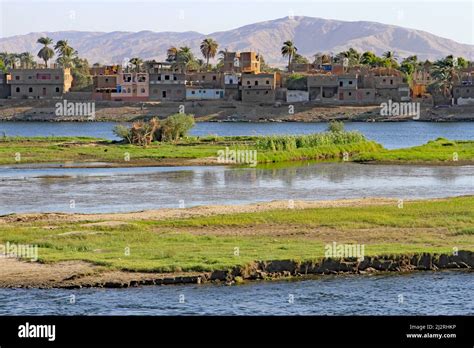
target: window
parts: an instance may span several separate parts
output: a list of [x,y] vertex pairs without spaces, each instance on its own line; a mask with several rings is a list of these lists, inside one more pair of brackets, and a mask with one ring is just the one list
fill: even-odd
[[230,79],[229,82],[229,84],[233,84],[233,79]]
[[29,87],[29,93],[32,93],[33,92],[33,88],[31,87]]
[[340,81],[339,84],[340,87],[343,87],[343,81]]
[[145,88],[141,88],[141,93],[145,93]]
[[55,80],[59,80],[59,76],[55,76]]
[[353,94],[350,92],[348,92],[348,95],[351,96]]
[[250,81],[247,81],[247,85],[250,85]]
[[367,90],[366,95],[370,95],[370,92],[368,91]]
[[251,94],[249,93],[251,92],[247,91],[247,95]]
[[266,84],[269,85],[270,83],[270,81],[268,80],[266,80]]
[[109,82],[109,79],[107,78],[106,77],[105,82]]
[[353,81],[350,81],[348,82],[350,86],[351,85],[353,84]]
[[60,92],[60,88],[58,87],[57,86],[55,90],[57,94],[58,93]]
[[174,74],[173,79],[173,80],[177,80],[177,78]]
[[158,81],[161,81],[161,75],[158,75]]
[[19,93],[20,91],[20,87],[16,87],[16,92]]
[[214,74],[213,76],[213,80],[216,81],[217,79],[217,78]]
[[386,82],[386,79],[383,79],[383,82]]
[[257,80],[254,82],[255,86],[258,86],[258,81]]
[[215,94],[218,95],[219,93],[219,91],[216,91]]
[[390,82],[391,85],[393,85],[393,79],[391,79]]
[[165,80],[170,80],[170,76],[169,75],[165,75]]
[[202,80],[205,80],[205,75],[203,75],[202,78]]
[[196,91],[191,91],[191,95],[192,93],[194,96],[195,92]]
[[265,94],[268,94],[270,92],[266,91],[265,90]]
[[31,80],[32,78],[32,76],[28,76],[28,79]]
[[15,78],[15,80],[20,80],[20,76],[16,75]]

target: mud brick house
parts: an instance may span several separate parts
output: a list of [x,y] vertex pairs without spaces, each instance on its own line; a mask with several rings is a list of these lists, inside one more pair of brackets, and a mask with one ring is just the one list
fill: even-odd
[[338,79],[336,75],[328,74],[320,74],[316,75],[307,75],[307,86],[309,94],[309,99],[318,101],[323,100],[337,100],[338,96],[337,97],[338,87]]
[[11,88],[11,98],[18,99],[30,98],[39,99],[57,99],[62,98],[64,94],[70,90],[73,79],[69,68],[64,69],[60,68],[42,68],[38,69],[10,69],[10,78],[7,82]]
[[186,96],[186,78],[185,74],[164,70],[166,71],[152,72],[149,75],[150,80],[149,83],[149,96],[150,100],[173,101],[181,101],[185,100]]
[[241,83],[242,85],[242,102],[272,103],[275,101],[275,92],[278,82],[279,75],[278,77],[276,73],[262,73],[258,74],[243,74]]
[[112,100],[121,101],[147,101],[149,98],[149,74],[145,72],[125,72],[121,71],[117,76],[117,88],[115,93],[111,93]]

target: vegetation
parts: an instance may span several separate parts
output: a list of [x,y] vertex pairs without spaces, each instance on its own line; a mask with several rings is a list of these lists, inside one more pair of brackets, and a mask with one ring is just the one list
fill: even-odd
[[38,53],[38,57],[44,60],[45,64],[45,67],[48,67],[48,62],[54,55],[54,50],[48,46],[52,45],[53,42],[51,38],[47,37],[42,37],[37,40],[37,43],[44,45]]
[[186,136],[195,123],[193,115],[183,114],[177,113],[170,116],[160,123],[160,121],[156,118],[152,118],[149,122],[137,121],[132,124],[130,128],[128,128],[122,125],[117,125],[113,130],[114,134],[127,143],[143,146],[150,145],[153,141],[166,142],[175,142]]
[[207,38],[202,41],[200,48],[202,54],[206,60],[206,69],[210,70],[209,69],[209,59],[215,57],[217,52],[218,47],[218,43],[213,39],[211,38]]
[[470,163],[474,161],[474,141],[458,141],[448,140],[444,138],[439,138],[422,145],[409,148],[387,150],[385,149],[381,151],[369,153],[361,153],[355,156],[354,160],[360,162],[367,162],[371,161],[382,162],[407,163],[419,162],[424,163],[449,163],[456,164],[457,162],[464,163],[468,162]]
[[281,53],[283,57],[288,57],[288,72],[290,69],[290,67],[292,59],[296,54],[297,53],[297,49],[294,44],[291,40],[288,40],[284,42],[282,47],[281,48]]
[[[53,262],[69,260],[84,260],[112,269],[167,272],[178,271],[208,271],[225,269],[259,260],[312,260],[324,257],[324,246],[333,242],[365,244],[365,256],[385,254],[407,254],[423,252],[451,253],[454,246],[460,250],[473,250],[474,236],[471,231],[474,224],[474,197],[461,197],[440,200],[405,202],[401,210],[396,202],[371,205],[356,205],[347,207],[273,210],[258,212],[208,216],[182,219],[154,220],[145,218],[141,220],[129,219],[125,215],[119,220],[111,221],[98,215],[86,221],[12,219],[1,226],[0,243],[35,244],[39,246],[39,262]],[[235,247],[239,247],[239,256],[234,255]],[[131,253],[124,255],[126,246]]]
[[307,90],[307,76],[300,74],[293,73],[288,76],[286,81],[286,85],[288,90]]

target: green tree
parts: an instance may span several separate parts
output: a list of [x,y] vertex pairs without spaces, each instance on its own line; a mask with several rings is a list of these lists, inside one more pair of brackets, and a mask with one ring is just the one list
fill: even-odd
[[163,121],[159,132],[160,134],[158,140],[165,141],[177,141],[178,139],[186,136],[195,123],[194,116],[190,114],[177,113],[170,116]]
[[206,38],[201,42],[200,49],[202,54],[206,60],[206,67],[208,70],[209,66],[209,59],[215,57],[217,53],[218,45],[218,44],[214,39],[210,38]]
[[293,56],[292,61],[292,63],[295,64],[308,64],[309,62],[309,60],[305,57],[297,53]]
[[430,73],[433,79],[435,80],[429,87],[433,92],[441,94],[448,98],[452,98],[452,94],[453,86],[460,78],[459,73],[460,68],[453,56],[449,55],[443,59],[437,60],[431,67]]
[[22,67],[29,68],[33,68],[36,64],[36,62],[34,60],[34,56],[29,52],[22,52],[24,53],[20,53],[19,57]]
[[290,66],[292,58],[297,52],[297,49],[294,44],[291,40],[288,40],[284,42],[282,47],[281,48],[281,53],[283,57],[288,57],[288,71],[290,70]]
[[131,58],[129,62],[135,67],[135,71],[138,72],[142,71],[141,70],[141,67],[143,63],[143,61],[142,59],[138,57],[133,57],[135,58]]
[[42,44],[43,46],[38,53],[38,57],[44,60],[46,69],[48,66],[48,62],[54,55],[54,50],[48,46],[53,44],[53,40],[51,38],[47,37],[42,37],[37,40],[37,43]]

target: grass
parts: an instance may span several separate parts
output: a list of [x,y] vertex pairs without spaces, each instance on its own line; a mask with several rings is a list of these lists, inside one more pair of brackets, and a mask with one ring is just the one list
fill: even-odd
[[360,153],[355,156],[354,160],[360,162],[368,162],[372,161],[379,162],[408,163],[412,162],[427,163],[443,163],[468,162],[474,162],[474,141],[450,140],[443,138],[430,141],[426,144],[409,148],[396,149],[390,150],[385,149],[380,151]]
[[201,159],[212,164],[212,158],[216,158],[219,150],[223,150],[227,147],[232,150],[257,150],[259,164],[307,160],[341,160],[346,153],[349,161],[364,162],[413,163],[448,163],[455,164],[474,163],[474,141],[455,141],[439,138],[423,145],[409,148],[389,150],[374,142],[368,140],[358,132],[325,132],[299,136],[242,136],[224,137],[218,136],[190,137],[175,143],[154,143],[146,148],[128,144],[123,144],[108,140],[84,137],[0,137],[0,164],[67,162],[106,162],[131,165],[158,165],[165,160],[174,160],[174,165],[186,164],[188,159]]
[[[296,210],[281,210],[165,220],[132,220],[122,219],[120,224],[107,224],[98,215],[96,221],[75,222],[48,220],[4,223],[0,230],[0,243],[35,244],[39,245],[39,257],[41,262],[54,262],[68,260],[82,260],[105,266],[112,269],[167,272],[180,271],[207,271],[224,269],[258,260],[273,260],[284,259],[305,260],[316,259],[324,256],[324,245],[334,242],[364,244],[366,255],[395,254],[408,254],[420,252],[452,252],[454,246],[461,250],[474,250],[474,196],[438,200],[406,202],[401,210],[396,204]],[[125,256],[125,248],[130,248],[130,256]],[[235,248],[239,248],[239,256],[234,255]]]
[[[227,147],[233,150],[257,150],[259,163],[303,160],[314,159],[337,159],[342,158],[345,152],[352,155],[362,152],[378,151],[382,149],[380,145],[367,140],[361,135],[350,132],[335,135],[325,133],[296,137],[258,137],[254,136],[226,137],[211,136],[198,138],[190,137],[174,144],[168,143],[154,143],[146,148],[128,144],[124,144],[102,139],[75,137],[35,137],[31,138],[13,137],[6,137],[0,138],[0,164],[60,162],[109,162],[118,163],[125,162],[125,158],[129,156],[130,164],[134,164],[159,162],[164,159],[176,159],[174,160],[216,158],[219,150],[223,150]],[[294,147],[289,146],[288,140],[295,143]],[[276,142],[278,147],[268,146]]]

